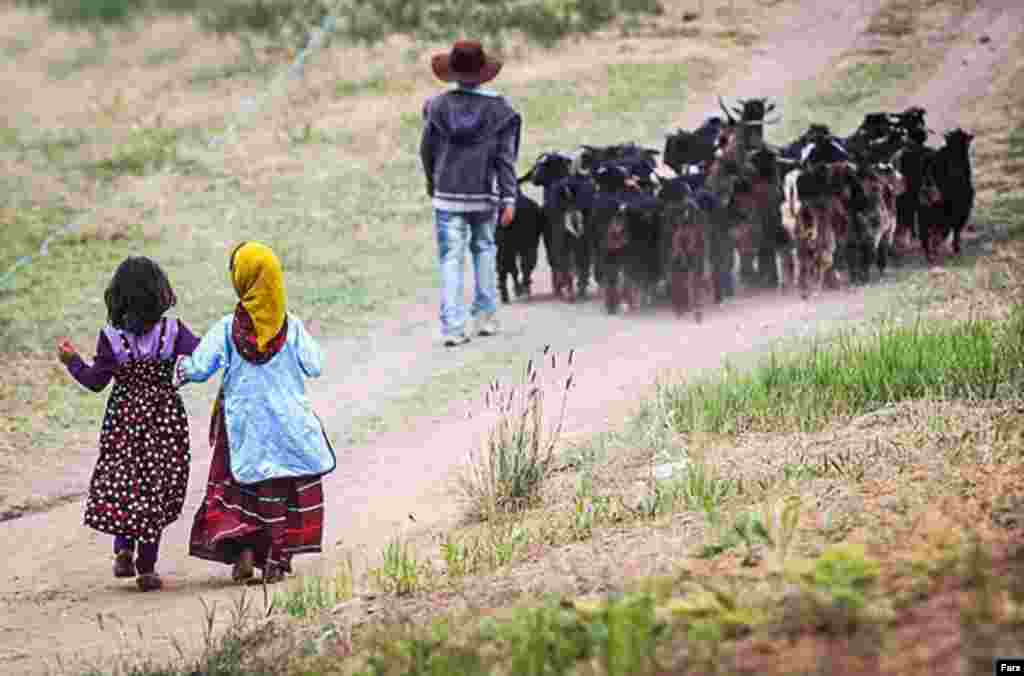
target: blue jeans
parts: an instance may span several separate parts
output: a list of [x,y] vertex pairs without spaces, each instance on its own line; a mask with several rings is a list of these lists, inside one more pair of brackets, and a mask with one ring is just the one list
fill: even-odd
[[472,254],[475,277],[475,297],[470,312],[473,318],[495,314],[497,307],[497,284],[495,231],[497,223],[497,210],[475,212],[455,212],[435,210],[435,215],[441,274],[441,298],[440,319],[444,338],[459,336],[464,332],[467,316],[464,300],[464,283],[463,268],[467,246]]

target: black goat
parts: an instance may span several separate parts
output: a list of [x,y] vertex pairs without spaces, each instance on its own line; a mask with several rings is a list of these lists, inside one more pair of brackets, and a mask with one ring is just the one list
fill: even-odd
[[511,303],[507,279],[512,278],[515,296],[530,298],[532,291],[532,274],[537,265],[540,242],[548,230],[547,219],[543,210],[537,202],[521,192],[517,195],[514,220],[507,228],[499,226],[496,233],[498,285],[501,301],[506,304]]

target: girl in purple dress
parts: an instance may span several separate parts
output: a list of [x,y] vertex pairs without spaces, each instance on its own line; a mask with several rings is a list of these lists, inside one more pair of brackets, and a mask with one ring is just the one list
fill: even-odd
[[105,293],[109,324],[99,333],[93,366],[87,365],[67,338],[58,343],[58,356],[78,383],[98,393],[113,379],[114,383],[100,432],[99,458],[91,480],[84,521],[90,528],[115,536],[114,577],[135,577],[140,591],[160,590],[162,583],[155,570],[162,530],[181,515],[189,476],[190,442],[187,413],[171,378],[176,358],[193,353],[200,340],[179,320],[163,316],[177,301],[167,277],[158,265],[146,257],[129,257],[119,265]]

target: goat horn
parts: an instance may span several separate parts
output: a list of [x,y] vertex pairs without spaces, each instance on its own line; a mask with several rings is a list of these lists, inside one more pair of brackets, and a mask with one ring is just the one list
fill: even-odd
[[721,108],[726,115],[728,120],[729,120],[730,124],[735,124],[735,119],[727,107],[721,95],[719,95],[718,99]]
[[767,119],[764,120],[764,124],[775,124],[781,121],[783,116],[779,115],[774,118],[770,119],[765,118]]

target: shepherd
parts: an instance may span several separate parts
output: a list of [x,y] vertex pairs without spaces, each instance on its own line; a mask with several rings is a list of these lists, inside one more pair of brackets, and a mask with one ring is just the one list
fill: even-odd
[[444,344],[448,347],[463,345],[470,341],[465,307],[463,267],[467,245],[472,255],[475,278],[475,292],[470,314],[477,333],[483,337],[497,333],[496,227],[500,205],[500,225],[505,228],[513,223],[518,186],[515,170],[520,145],[521,117],[503,97],[482,86],[496,77],[504,63],[489,57],[477,41],[461,40],[454,43],[449,53],[435,55],[432,60],[433,73],[442,81],[456,83],[455,88],[428,99],[423,110],[424,126],[420,151],[428,196],[432,199],[440,261],[441,287],[440,321]]

